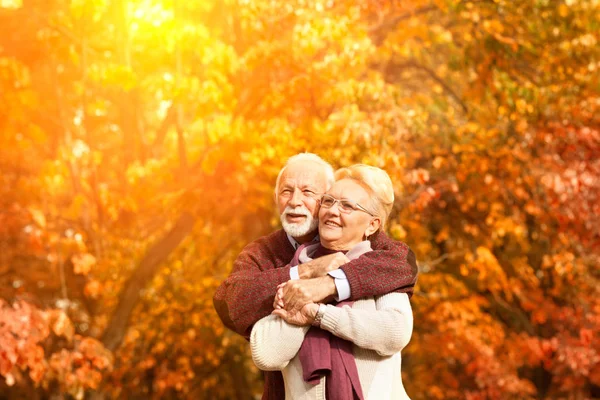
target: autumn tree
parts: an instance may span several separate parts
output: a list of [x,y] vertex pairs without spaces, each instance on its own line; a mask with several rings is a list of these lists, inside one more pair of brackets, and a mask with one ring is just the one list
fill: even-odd
[[412,399],[588,398],[598,396],[600,377],[598,282],[600,135],[598,23],[600,6],[596,1],[369,1],[365,2],[300,0],[286,2],[227,0],[215,2],[168,0],[6,1],[0,2],[0,326],[0,389],[10,398],[58,395],[128,398],[246,398],[261,391],[260,375],[248,357],[247,343],[223,327],[211,307],[212,294],[245,244],[278,227],[272,199],[274,180],[286,158],[300,151],[316,152],[338,167],[362,161],[386,169],[396,185],[398,199],[388,234],[409,244],[417,254],[421,273],[412,303],[416,322],[413,337],[403,356],[404,382]]

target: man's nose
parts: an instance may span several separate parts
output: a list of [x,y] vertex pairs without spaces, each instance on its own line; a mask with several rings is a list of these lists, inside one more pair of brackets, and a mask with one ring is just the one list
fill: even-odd
[[289,201],[290,206],[294,207],[302,205],[303,196],[301,191],[298,188],[294,189],[293,193]]

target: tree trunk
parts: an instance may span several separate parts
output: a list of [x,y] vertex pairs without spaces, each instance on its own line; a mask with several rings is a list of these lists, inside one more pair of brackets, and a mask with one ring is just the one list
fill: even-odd
[[169,233],[153,245],[148,251],[126,284],[120,296],[119,301],[108,324],[107,328],[102,337],[102,342],[109,350],[114,351],[120,346],[128,326],[131,314],[140,297],[140,292],[152,279],[162,264],[170,254],[192,230],[196,219],[190,214],[185,211],[180,217]]

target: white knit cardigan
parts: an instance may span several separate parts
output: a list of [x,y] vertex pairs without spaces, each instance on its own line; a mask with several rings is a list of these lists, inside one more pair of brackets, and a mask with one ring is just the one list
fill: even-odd
[[[320,327],[339,337],[353,342],[353,352],[365,400],[405,400],[409,398],[403,386],[401,376],[401,351],[409,342],[413,327],[413,317],[408,295],[404,293],[392,293],[381,296],[355,301],[352,306],[337,307],[332,305],[327,305]],[[250,338],[252,357],[257,367],[266,371],[281,370],[283,375],[285,384],[286,400],[325,400],[325,377],[316,385],[307,384],[302,377],[302,367],[297,355],[309,327],[289,324],[277,316],[270,315],[258,321],[253,327]]]

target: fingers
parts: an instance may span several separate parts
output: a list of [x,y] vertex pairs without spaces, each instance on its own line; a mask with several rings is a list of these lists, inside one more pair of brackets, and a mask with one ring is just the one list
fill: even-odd
[[332,254],[325,267],[325,271],[328,272],[333,270],[338,269],[343,265],[350,261],[349,260],[343,253],[339,252]]
[[284,306],[283,293],[283,289],[281,288],[277,291],[275,299],[275,307],[273,308],[283,308]]
[[291,298],[295,296],[297,290],[300,285],[300,281],[295,281],[288,284],[287,284],[281,288],[282,293],[282,297],[283,299],[286,303],[291,300]]
[[273,304],[273,308],[276,309],[280,309],[284,308],[284,304],[283,300],[277,297],[276,297]]
[[296,308],[296,305],[298,301],[297,294],[294,290],[293,292],[288,292],[288,294],[283,300],[283,307],[287,310],[292,310]]
[[284,308],[289,311],[298,311],[305,305],[311,301],[312,291],[309,286],[311,283],[307,281],[300,285],[296,287],[290,293],[289,300],[284,300]]
[[298,303],[302,301],[302,298],[304,291],[303,287],[304,283],[300,281],[296,281],[291,283],[284,288],[283,289],[283,298],[284,308],[289,311],[294,310],[298,307]]
[[335,261],[337,265],[337,268],[349,262],[350,261],[345,254],[344,254],[340,252],[336,253]]
[[275,315],[281,318],[288,323],[295,325],[301,326],[305,325],[309,325],[314,318],[308,318],[298,311],[299,312],[290,312],[283,310],[274,310],[271,315]]
[[279,309],[272,311],[271,315],[275,315],[281,318],[285,321],[289,323],[295,323],[294,316],[295,314],[290,313],[287,311],[283,309]]
[[283,282],[277,286],[276,294],[274,299],[273,308],[275,309],[279,309],[284,307],[284,289],[286,286],[288,282]]

